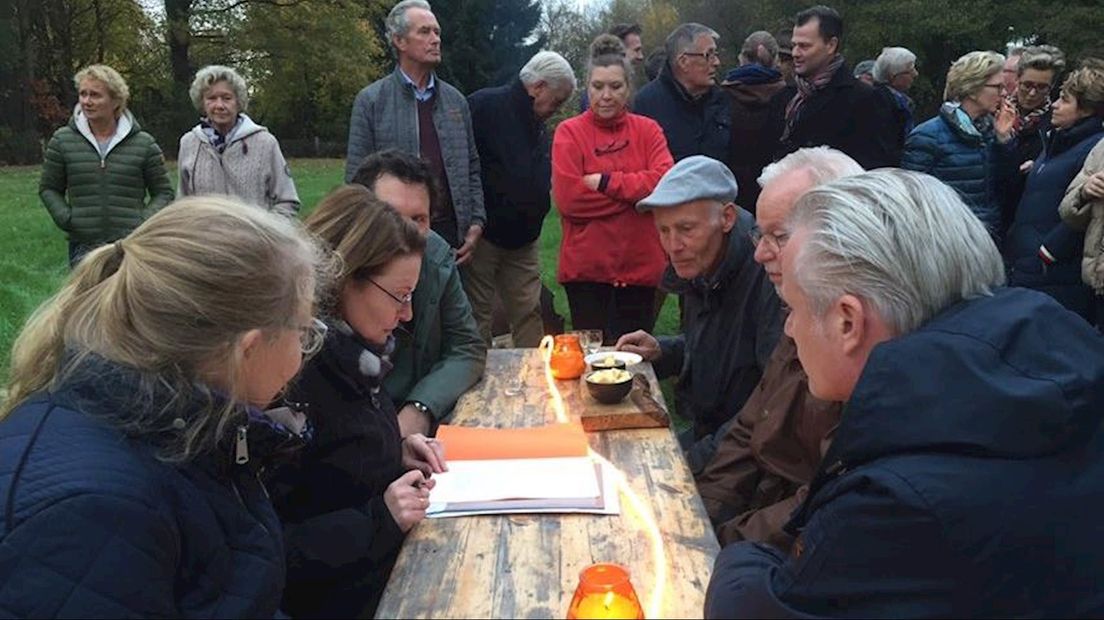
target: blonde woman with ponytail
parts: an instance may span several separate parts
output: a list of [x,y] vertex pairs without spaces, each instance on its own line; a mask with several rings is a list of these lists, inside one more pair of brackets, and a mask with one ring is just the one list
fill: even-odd
[[13,616],[152,617],[270,617],[277,612],[284,578],[284,555],[278,520],[256,473],[275,447],[294,445],[301,437],[261,411],[298,371],[304,354],[319,348],[324,332],[312,318],[317,289],[326,283],[329,262],[323,252],[288,219],[223,198],[188,198],[163,209],[121,240],[94,250],[75,268],[68,283],[30,318],[14,346],[7,400],[0,409],[0,609]]

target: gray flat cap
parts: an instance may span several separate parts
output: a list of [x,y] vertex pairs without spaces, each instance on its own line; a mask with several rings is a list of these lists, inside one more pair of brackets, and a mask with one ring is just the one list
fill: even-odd
[[656,208],[676,206],[698,200],[711,199],[726,203],[732,202],[736,199],[738,188],[734,175],[724,164],[707,156],[695,155],[681,160],[665,173],[652,193],[637,203],[636,208],[641,212]]

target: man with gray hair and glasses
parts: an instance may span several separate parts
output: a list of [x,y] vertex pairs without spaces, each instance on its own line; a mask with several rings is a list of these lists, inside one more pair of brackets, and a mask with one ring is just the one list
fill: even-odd
[[385,21],[388,41],[397,57],[394,72],[364,88],[356,97],[351,114],[345,180],[350,183],[366,156],[390,148],[420,156],[428,163],[441,188],[440,200],[432,201],[431,228],[454,248],[458,266],[468,263],[482,234],[486,219],[479,163],[467,100],[456,88],[440,79],[434,71],[441,61],[441,28],[426,0],[402,0],[393,7]]
[[662,127],[672,155],[676,162],[692,155],[704,155],[728,164],[730,156],[731,114],[729,99],[718,86],[717,73],[720,63],[717,32],[699,23],[685,23],[674,29],[665,41],[667,60],[657,79],[646,84],[637,95],[632,105],[632,112],[654,119]]
[[815,397],[846,403],[838,430],[805,500],[786,527],[799,535],[790,554],[747,541],[728,546],[718,557],[705,602],[705,617],[950,617],[1005,616],[1090,617],[1104,615],[1104,535],[1099,516],[1104,493],[1104,337],[1043,293],[1005,287],[1002,260],[987,230],[953,190],[926,174],[888,169],[839,180],[807,192],[788,219],[781,259],[782,296],[791,309],[786,323]]
[[[841,415],[840,402],[820,400],[809,393],[807,377],[798,358],[794,340],[783,334],[767,362],[761,380],[734,419],[717,434],[716,454],[696,479],[699,492],[722,545],[742,540],[768,543],[787,551],[794,540],[783,528],[793,510],[802,502]],[[781,252],[787,241],[785,223],[799,197],[815,187],[843,177],[863,174],[863,169],[850,157],[826,146],[802,149],[765,168],[758,180],[762,188],[756,213],[756,225],[751,231],[755,261],[761,265],[775,288],[781,286]]]
[[545,123],[575,91],[576,79],[570,64],[560,55],[551,51],[542,51],[533,56],[509,84],[478,90],[469,97],[475,138],[480,160],[487,218],[486,228],[465,275],[465,284],[482,337],[489,345],[492,335],[492,319],[495,297],[500,296],[516,347],[536,347],[544,334],[540,305],[541,285],[538,241],[544,219],[550,209],[551,173],[550,145]]

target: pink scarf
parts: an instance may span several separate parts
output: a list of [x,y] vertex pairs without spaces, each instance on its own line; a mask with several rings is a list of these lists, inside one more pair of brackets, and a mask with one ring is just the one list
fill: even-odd
[[810,80],[795,74],[794,77],[797,88],[797,92],[788,104],[785,113],[785,130],[781,140],[787,140],[795,124],[801,109],[808,99],[827,85],[844,62],[843,56],[838,54]]

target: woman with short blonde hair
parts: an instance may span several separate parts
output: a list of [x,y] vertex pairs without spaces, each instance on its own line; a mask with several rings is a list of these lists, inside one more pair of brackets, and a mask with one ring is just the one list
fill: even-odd
[[197,125],[181,137],[178,158],[178,195],[218,194],[235,196],[248,203],[292,217],[299,210],[300,202],[290,170],[276,138],[264,127],[255,123],[245,112],[249,102],[248,88],[244,79],[231,67],[211,65],[198,70],[190,89],[191,99],[202,117]]
[[993,51],[975,51],[964,55],[954,62],[948,72],[944,95],[945,101],[937,116],[915,127],[905,140],[901,167],[930,174],[955,189],[999,244],[1005,227],[1000,189],[1003,185],[1002,179],[1011,174],[1004,164],[1009,150],[1006,144],[1010,140],[1015,111],[1002,97],[1002,80],[1003,56]]
[[162,151],[152,136],[144,131],[127,108],[129,89],[124,79],[115,69],[105,65],[92,65],[79,70],[74,77],[79,99],[67,124],[55,131],[47,146],[39,186],[39,196],[54,222],[68,237],[70,268],[95,247],[124,237],[147,218],[172,200],[173,189],[165,169]]
[[13,348],[7,398],[0,410],[0,509],[9,517],[0,528],[0,544],[20,562],[0,562],[0,608],[16,616],[92,615],[110,617],[270,617],[278,611],[285,563],[279,523],[256,473],[274,457],[273,447],[300,444],[302,428],[287,419],[290,429],[261,412],[298,370],[303,356],[319,347],[323,333],[311,317],[317,291],[325,287],[330,267],[328,256],[291,221],[224,198],[183,199],[156,214],[124,239],[94,250],[75,268],[68,282],[27,321]]

